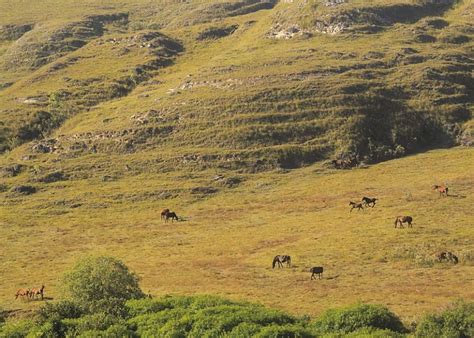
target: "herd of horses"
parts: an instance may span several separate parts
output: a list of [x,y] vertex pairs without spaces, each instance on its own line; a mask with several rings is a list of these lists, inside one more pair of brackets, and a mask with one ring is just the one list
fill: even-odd
[[[24,288],[18,289],[15,295],[15,299],[19,298],[36,299],[40,296],[42,301],[44,298],[44,291],[45,287],[43,284],[41,288],[30,288],[32,289]],[[361,210],[368,207],[374,208],[378,199],[366,197],[361,198],[361,202],[352,202],[348,203],[351,207],[350,212],[354,209]],[[287,267],[291,267],[291,257],[288,255],[278,255],[274,257],[272,264],[272,268],[278,267],[283,269],[285,262]],[[440,262],[451,262],[457,265],[458,261],[458,257],[450,252],[441,252],[436,255],[436,259]],[[412,227],[413,217],[409,216],[397,216],[395,220],[395,228],[399,227],[403,229],[403,224],[406,223],[408,227]],[[167,208],[161,211],[161,220],[167,222],[171,219],[172,222],[179,219],[176,213]],[[323,276],[323,267],[319,266],[311,268],[309,272],[311,272],[311,280],[316,279],[316,274],[320,280]],[[444,185],[434,185],[432,189],[439,192],[440,196],[448,197],[448,188]],[[351,162],[347,162],[348,164],[354,164]],[[341,160],[333,160],[336,161],[343,161]]]
[[18,289],[15,295],[15,299],[21,298],[29,300],[34,300],[39,298],[40,297],[42,301],[44,298],[44,292],[45,286],[43,285],[42,284],[41,288],[22,288]]
[[[361,200],[361,202],[356,202],[350,201],[349,206],[351,206],[350,213],[353,209],[362,210],[366,207],[374,208],[378,199],[364,196]],[[278,255],[274,257],[272,264],[272,268],[278,267],[279,268],[283,268],[285,262],[287,267],[291,267],[291,257],[288,255]],[[454,264],[458,264],[458,257],[450,252],[441,252],[436,254],[436,260],[439,262],[450,262]],[[412,227],[413,217],[409,216],[397,216],[395,220],[395,228],[399,227],[403,229],[403,224],[406,223],[408,227]],[[322,278],[324,269],[320,266],[310,268],[309,272],[311,272],[311,280],[316,279],[316,274],[320,280]],[[448,188],[444,185],[434,185],[432,189],[439,192],[440,196],[448,197]]]

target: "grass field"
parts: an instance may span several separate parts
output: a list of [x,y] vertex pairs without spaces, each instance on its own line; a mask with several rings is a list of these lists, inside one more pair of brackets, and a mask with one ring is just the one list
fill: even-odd
[[[235,299],[251,300],[294,313],[315,315],[327,308],[360,301],[385,304],[406,321],[414,320],[426,312],[438,309],[459,298],[473,300],[474,259],[473,194],[474,150],[458,148],[429,152],[372,166],[366,169],[339,171],[327,169],[320,163],[301,169],[240,176],[244,181],[238,187],[221,189],[217,194],[210,196],[191,194],[180,189],[212,184],[213,171],[191,173],[177,172],[124,176],[112,182],[102,182],[96,178],[50,183],[34,195],[22,197],[2,193],[0,234],[1,258],[0,274],[1,278],[0,305],[7,309],[28,311],[41,303],[12,300],[16,288],[45,284],[47,296],[57,299],[60,295],[60,276],[77,258],[90,254],[106,254],[118,257],[140,275],[142,288],[154,294],[219,294]],[[378,197],[380,201],[375,208],[350,213],[348,203],[365,195]],[[292,255],[294,265],[291,269],[271,270],[271,260],[276,253]],[[433,254],[441,250],[453,251],[461,259],[458,265],[434,263]],[[159,218],[159,212],[164,206],[174,210],[187,221],[164,224]],[[414,229],[395,229],[393,223],[396,215],[414,216]],[[316,265],[325,266],[325,279],[311,282],[308,268]],[[448,183],[452,196],[442,199],[430,187],[436,183]],[[159,192],[174,190],[177,196],[160,201]],[[26,179],[24,174],[4,180],[9,184]]]

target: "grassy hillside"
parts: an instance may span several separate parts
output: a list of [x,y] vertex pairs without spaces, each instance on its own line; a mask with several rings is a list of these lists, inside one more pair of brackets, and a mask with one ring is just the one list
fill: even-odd
[[[105,253],[121,258],[142,277],[142,288],[154,294],[188,294],[215,293],[237,299],[249,299],[299,314],[317,314],[328,307],[361,301],[385,304],[407,321],[459,298],[473,299],[471,287],[473,267],[472,190],[474,154],[469,148],[437,151],[384,163],[365,169],[342,171],[326,169],[319,164],[289,172],[279,171],[236,176],[243,182],[232,188],[225,186],[233,172],[221,172],[225,178],[216,180],[214,170],[195,172],[175,171],[163,174],[150,165],[148,173],[118,176],[95,154],[86,159],[95,165],[97,171],[115,178],[103,183],[100,177],[76,178],[53,183],[31,183],[40,189],[36,194],[24,196],[7,191],[2,193],[2,220],[0,242],[2,249],[2,275],[1,306],[11,309],[28,309],[40,303],[11,302],[16,288],[45,282],[48,296],[57,297],[58,277],[78,257],[91,253]],[[378,197],[380,201],[375,208],[350,213],[348,203],[365,195]],[[275,254],[291,254],[295,267],[272,271],[271,261]],[[452,251],[461,258],[458,265],[435,263],[433,254],[442,250]],[[187,221],[164,224],[159,218],[159,211],[168,206]],[[414,216],[414,229],[394,229],[393,222],[396,215]],[[27,170],[15,177],[4,179],[8,186],[35,180],[34,174]],[[320,264],[326,268],[325,279],[311,282],[308,268]],[[441,199],[431,186],[441,182],[448,183],[453,196]],[[136,154],[120,157],[131,164]],[[216,189],[218,193],[203,195],[205,190]],[[75,167],[80,168],[82,160],[75,159]]]
[[[28,14],[19,24],[19,7],[9,8],[4,27],[19,27],[20,32],[27,23],[31,29],[13,42],[5,38],[2,58],[5,89],[0,94],[3,148],[11,149],[25,142],[52,134],[60,153],[68,153],[68,148],[82,148],[78,155],[94,151],[121,153],[159,147],[183,157],[183,148],[197,156],[209,155],[208,166],[216,166],[221,158],[234,167],[295,167],[334,155],[354,153],[373,161],[396,157],[428,147],[451,145],[463,139],[463,123],[470,121],[472,110],[472,31],[468,23],[472,9],[470,2],[446,3],[441,6],[411,2],[392,3],[383,1],[368,4],[357,2],[327,7],[310,2],[303,6],[301,2],[283,3],[245,0],[226,3],[202,2],[191,4],[179,3],[152,7],[151,14],[144,14],[146,3],[87,5],[80,11],[69,5],[62,21],[42,19],[32,24]],[[157,30],[166,35],[177,47],[165,54],[168,61],[150,65],[141,49],[149,49],[146,44],[134,46],[140,50],[130,53],[130,41],[134,36]],[[330,8],[333,17],[342,18],[351,25],[336,34],[321,34],[316,27],[319,19]],[[142,135],[134,140],[112,136],[102,138],[97,135],[106,132],[123,134],[127,129]],[[289,24],[296,32],[285,39],[275,39],[271,32],[280,29],[285,30]],[[346,11],[370,12],[369,17],[346,16]],[[364,20],[369,25],[379,27],[370,32],[356,27]],[[418,8],[419,16],[401,20]],[[80,143],[77,147],[71,146],[71,138]],[[142,131],[144,125],[153,131]]]
[[[40,302],[11,302],[16,288],[45,283],[48,296],[58,297],[58,275],[79,256],[104,252],[122,259],[143,277],[142,287],[154,294],[216,294],[255,301],[298,314],[317,314],[330,306],[348,304],[358,300],[385,304],[408,321],[460,297],[472,299],[473,232],[472,195],[474,152],[466,146],[473,145],[473,1],[357,0],[344,2],[231,0],[227,1],[95,1],[47,0],[41,2],[0,0],[0,241],[0,306],[28,311]],[[356,155],[367,164],[358,169],[340,171],[329,168],[328,159]],[[349,213],[348,202],[366,195],[380,198],[376,208]],[[275,254],[291,254],[295,264],[292,269],[272,270],[270,264]],[[435,263],[433,254],[441,250],[453,251],[461,260],[457,266]],[[165,225],[158,216],[164,206],[176,211],[185,221]],[[414,229],[393,229],[394,216],[407,214],[415,217]],[[322,264],[328,273],[323,281],[310,281],[308,268]],[[448,184],[452,196],[442,199],[431,188],[433,184]]]

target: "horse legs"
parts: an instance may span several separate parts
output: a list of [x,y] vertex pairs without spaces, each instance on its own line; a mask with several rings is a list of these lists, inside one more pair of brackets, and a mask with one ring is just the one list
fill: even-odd
[[311,280],[313,280],[314,275],[314,271],[311,276]]

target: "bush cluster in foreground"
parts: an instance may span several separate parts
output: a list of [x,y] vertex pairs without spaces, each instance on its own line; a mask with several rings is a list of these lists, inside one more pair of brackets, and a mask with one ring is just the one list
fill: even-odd
[[[121,261],[108,257],[90,257],[76,264],[74,269],[65,275],[65,294],[71,295],[66,299],[56,302],[49,302],[39,309],[34,319],[0,322],[0,337],[193,337],[373,337],[403,337],[409,333],[398,317],[382,305],[357,304],[346,308],[328,310],[319,317],[312,321],[307,317],[296,317],[280,311],[245,302],[237,302],[214,296],[166,296],[155,299],[145,296],[138,286],[138,279]],[[418,337],[474,337],[474,303],[460,303],[444,312],[426,316],[419,324],[413,334]],[[81,288],[80,297],[73,291]]]

